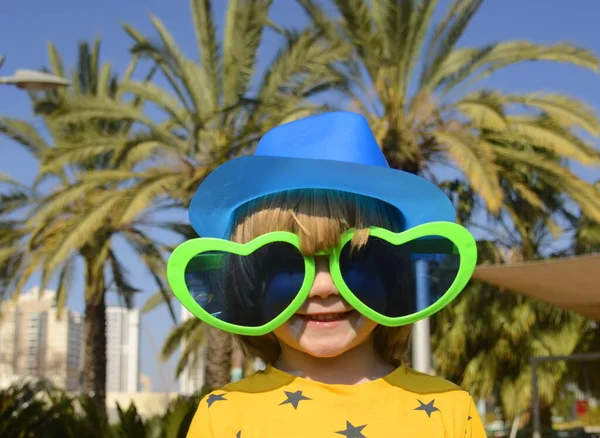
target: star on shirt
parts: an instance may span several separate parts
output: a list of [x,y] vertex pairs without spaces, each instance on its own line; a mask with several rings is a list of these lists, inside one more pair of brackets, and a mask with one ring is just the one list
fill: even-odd
[[207,399],[207,403],[209,408],[211,407],[214,402],[218,401],[222,401],[227,400],[224,396],[226,394],[210,394]]
[[472,419],[472,417],[470,416],[468,416],[468,421]]
[[238,431],[237,435],[236,433],[236,438],[241,438],[241,429],[240,431]]
[[336,434],[343,435],[347,438],[366,438],[366,436],[362,434],[362,430],[366,427],[366,424],[361,426],[354,426],[348,421],[346,421],[346,429],[342,431],[339,431],[335,432]]
[[292,392],[284,391],[286,395],[287,399],[281,403],[279,404],[281,405],[288,404],[292,404],[293,408],[296,410],[298,406],[300,401],[307,400],[311,400],[311,399],[303,395],[301,390],[297,390],[299,391]]
[[440,410],[436,407],[434,405],[435,400],[430,401],[429,403],[425,404],[421,401],[417,399],[418,403],[421,405],[413,410],[419,410],[424,411],[427,413],[428,417],[431,417],[431,414],[436,411]]

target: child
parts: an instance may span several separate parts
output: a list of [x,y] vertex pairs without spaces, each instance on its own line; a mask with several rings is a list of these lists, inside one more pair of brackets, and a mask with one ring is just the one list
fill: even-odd
[[[213,392],[202,400],[188,433],[189,438],[345,437],[349,438],[424,437],[486,437],[470,394],[447,381],[411,370],[402,365],[410,342],[411,324],[440,310],[462,290],[475,267],[476,253],[474,240],[465,229],[454,223],[455,213],[451,202],[434,184],[414,175],[390,169],[364,118],[354,113],[332,112],[282,125],[266,133],[253,155],[233,159],[213,171],[200,186],[190,205],[190,222],[201,238],[182,243],[169,259],[168,279],[178,299],[202,321],[234,334],[249,355],[263,359],[267,369]],[[430,286],[421,288],[423,273]]]

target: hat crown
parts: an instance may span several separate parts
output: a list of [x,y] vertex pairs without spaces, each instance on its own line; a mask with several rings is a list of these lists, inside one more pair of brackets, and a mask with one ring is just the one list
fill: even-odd
[[331,160],[390,168],[365,118],[361,115],[349,112],[331,112],[305,118],[275,127],[266,133],[257,145],[254,156],[262,156]]

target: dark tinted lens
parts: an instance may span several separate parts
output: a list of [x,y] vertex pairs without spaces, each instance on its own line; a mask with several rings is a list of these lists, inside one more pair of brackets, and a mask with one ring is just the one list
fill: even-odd
[[455,245],[445,237],[429,236],[400,245],[395,245],[376,237],[370,237],[367,244],[359,249],[353,249],[350,242],[345,245],[340,256],[340,269],[345,283],[358,299],[372,309],[383,315],[390,317],[406,316],[429,307],[444,295],[456,277],[459,268],[460,258]]
[[304,260],[296,247],[286,243],[278,242],[263,246],[250,255],[242,256],[229,253],[214,251],[201,254],[192,259],[186,268],[185,280],[191,295],[200,306],[209,313],[220,320],[242,326],[260,326],[272,320],[290,304],[299,291],[304,279]]

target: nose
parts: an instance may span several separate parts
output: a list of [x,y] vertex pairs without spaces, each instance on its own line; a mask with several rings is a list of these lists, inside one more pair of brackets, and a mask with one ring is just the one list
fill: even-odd
[[324,299],[334,295],[339,295],[339,292],[333,281],[329,271],[329,267],[328,258],[323,256],[315,257],[315,267],[316,269],[314,282],[309,295],[310,298],[320,298]]

